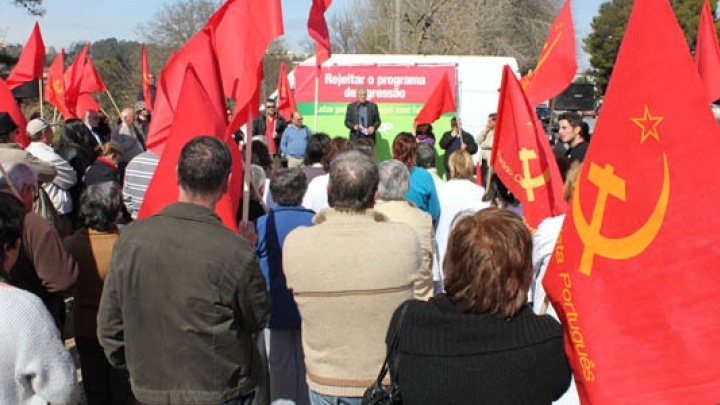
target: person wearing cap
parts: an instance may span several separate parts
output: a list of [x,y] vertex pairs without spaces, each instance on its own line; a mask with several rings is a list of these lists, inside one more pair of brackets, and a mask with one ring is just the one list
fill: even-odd
[[38,178],[40,182],[50,182],[55,178],[57,171],[54,165],[41,160],[29,152],[23,149],[22,146],[16,143],[16,137],[18,130],[18,126],[13,120],[7,112],[0,112],[0,163],[4,166],[9,163],[14,162],[23,162],[33,167],[38,174]]
[[52,146],[54,134],[53,131],[53,124],[42,118],[37,118],[30,121],[26,128],[27,135],[31,142],[26,150],[39,159],[45,162],[53,164],[57,170],[57,174],[51,182],[44,182],[42,186],[55,208],[61,216],[67,216],[73,209],[73,204],[69,189],[77,183],[77,174],[69,163],[59,155],[55,151]]

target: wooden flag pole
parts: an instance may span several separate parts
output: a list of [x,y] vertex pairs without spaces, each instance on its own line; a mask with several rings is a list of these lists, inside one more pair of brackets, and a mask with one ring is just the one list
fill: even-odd
[[[243,174],[244,182],[242,204],[242,215],[241,222],[245,225],[249,223],[249,208],[250,192],[252,185],[251,178],[252,140],[252,111],[251,107],[248,111],[248,120],[246,125],[245,142],[245,155],[243,165]],[[236,109],[241,106],[236,105]]]
[[119,117],[120,115],[121,117],[121,112],[118,107],[109,90],[106,90],[106,94],[107,94],[113,106],[117,112]]
[[315,81],[314,96],[314,123],[313,130],[317,132],[318,130],[318,117],[319,95],[319,82],[320,70],[320,66],[317,66],[316,69]]
[[40,115],[41,118],[44,118],[43,105],[43,87],[42,78],[38,78],[39,97]]

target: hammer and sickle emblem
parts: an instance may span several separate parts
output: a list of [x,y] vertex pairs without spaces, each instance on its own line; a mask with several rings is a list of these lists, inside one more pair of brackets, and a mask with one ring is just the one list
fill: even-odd
[[531,177],[529,161],[532,160],[537,159],[537,154],[535,150],[529,149],[523,147],[519,152],[519,158],[522,162],[523,168],[523,176],[519,182],[521,187],[526,190],[528,202],[534,202],[535,200],[534,189],[542,186],[546,184],[550,177],[549,169],[546,169],[542,175],[535,177]]
[[55,79],[52,84],[54,92],[57,94],[62,94],[64,90],[63,87],[63,86],[59,79]]
[[553,32],[556,33],[552,39],[548,38],[544,44],[537,64],[534,70],[530,73],[525,76],[521,79],[521,87],[525,90],[533,81],[536,75],[536,72],[542,67],[556,47],[558,43],[562,36],[564,24],[558,24],[554,26]]
[[588,180],[598,187],[599,191],[590,223],[586,221],[580,205],[579,193],[579,182],[575,191],[572,211],[577,231],[584,245],[580,265],[580,272],[588,276],[591,275],[593,260],[595,255],[615,260],[625,260],[636,256],[646,249],[656,237],[662,225],[668,206],[670,191],[670,176],[667,155],[663,153],[664,175],[662,188],[656,206],[644,225],[631,234],[621,238],[610,238],[602,235],[600,230],[609,194],[623,201],[626,201],[625,186],[625,180],[614,174],[614,167],[608,164],[601,167],[594,163],[590,164]]

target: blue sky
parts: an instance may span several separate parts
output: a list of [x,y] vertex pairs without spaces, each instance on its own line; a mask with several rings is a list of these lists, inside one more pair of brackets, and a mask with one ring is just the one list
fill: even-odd
[[[47,13],[39,19],[46,46],[67,47],[74,42],[110,38],[133,40],[140,40],[137,30],[138,25],[146,22],[167,1],[147,0],[99,0],[95,1],[81,0],[43,0]],[[24,43],[29,35],[36,18],[25,13],[23,8],[13,6],[11,0],[0,0],[0,37],[9,43]],[[300,45],[307,37],[306,22],[312,0],[282,0],[286,43],[292,48],[300,49]],[[572,6],[578,43],[590,32],[590,23],[603,0],[574,0]],[[334,0],[328,13],[336,12],[350,5],[353,0]],[[587,57],[580,57],[581,69],[587,67]]]

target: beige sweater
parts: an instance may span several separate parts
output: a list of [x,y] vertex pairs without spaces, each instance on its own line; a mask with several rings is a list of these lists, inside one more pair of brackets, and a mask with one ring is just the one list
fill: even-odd
[[389,223],[384,215],[371,210],[360,213],[339,212],[331,208],[322,211],[315,217],[316,227],[299,227],[287,236],[283,250],[283,264],[288,286],[294,293],[302,318],[302,336],[308,384],[313,391],[327,395],[359,398],[376,377],[385,357],[385,336],[393,311],[403,302],[413,297],[413,286],[421,259],[418,240],[413,230],[405,224]]

